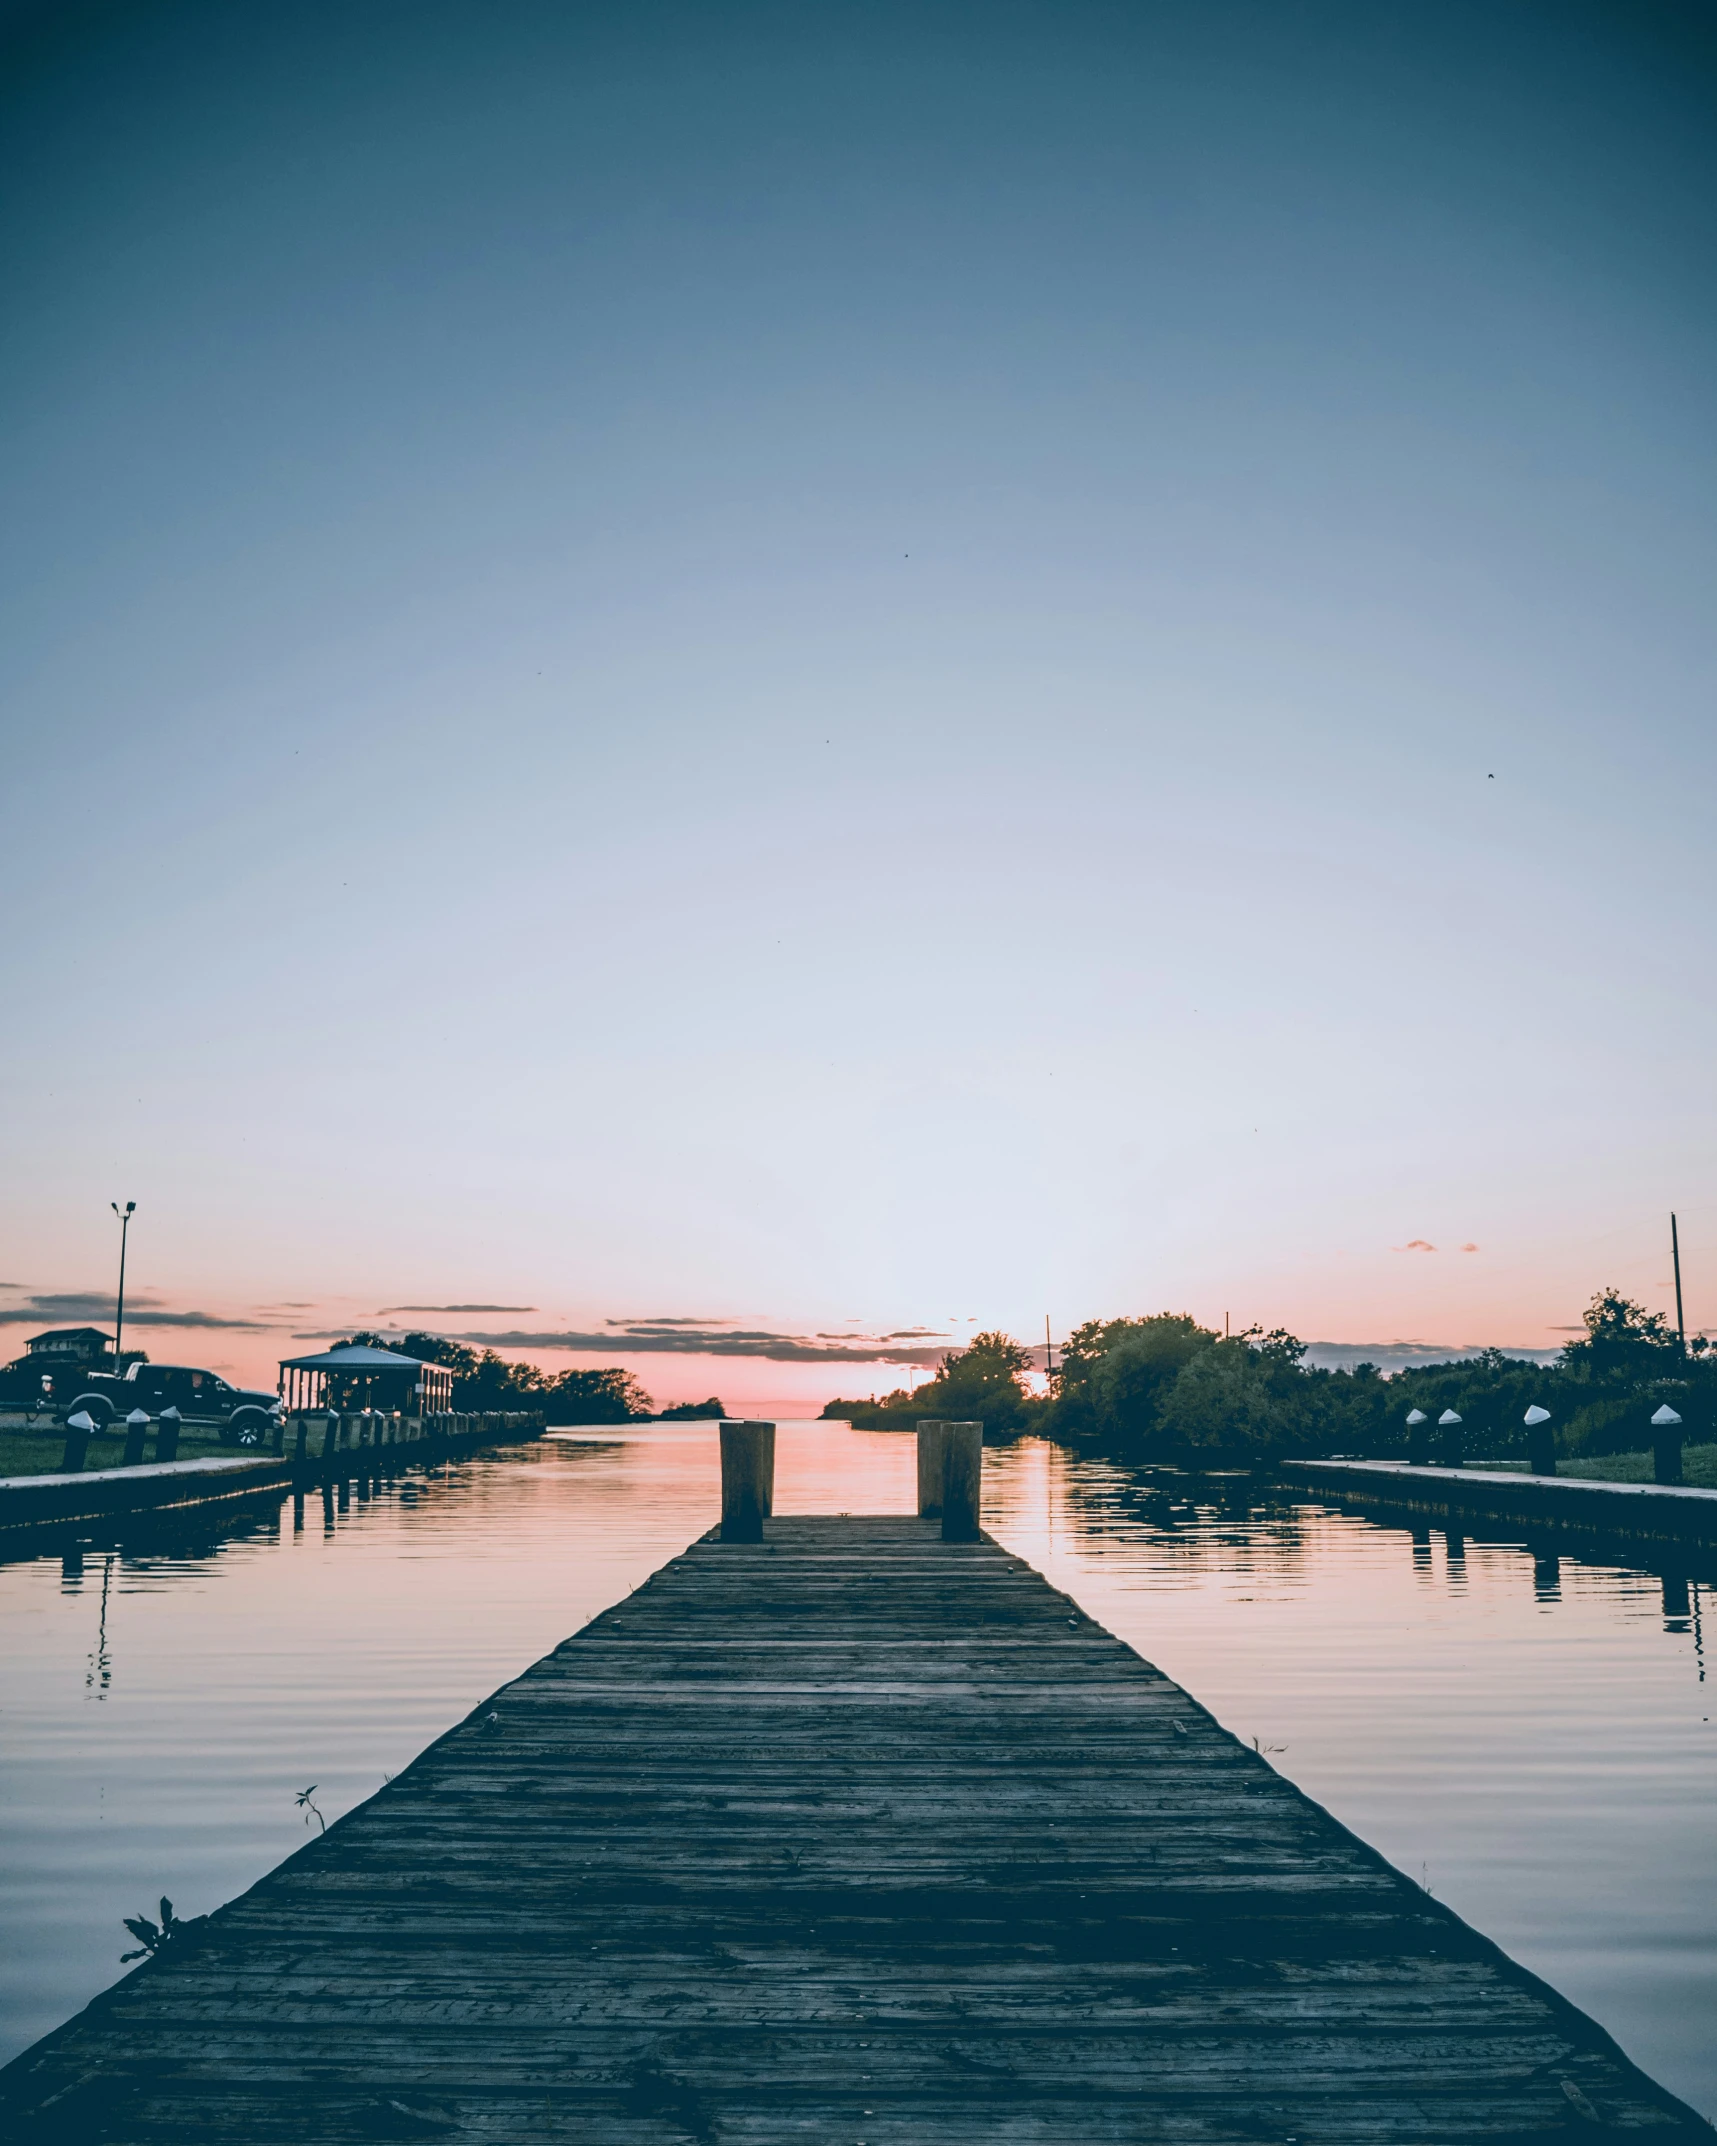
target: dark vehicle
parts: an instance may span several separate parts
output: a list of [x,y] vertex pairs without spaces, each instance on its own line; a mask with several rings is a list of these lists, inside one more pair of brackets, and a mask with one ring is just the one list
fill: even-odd
[[169,1406],[177,1408],[187,1429],[215,1427],[223,1443],[251,1446],[265,1442],[273,1431],[280,1405],[274,1394],[236,1387],[207,1369],[134,1362],[121,1377],[108,1373],[93,1373],[70,1403],[71,1410],[86,1409],[100,1432],[139,1407],[154,1416]]

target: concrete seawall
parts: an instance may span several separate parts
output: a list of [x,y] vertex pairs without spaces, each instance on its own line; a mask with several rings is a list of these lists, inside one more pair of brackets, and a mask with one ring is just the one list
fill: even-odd
[[1679,1545],[1717,1546],[1717,1491],[1683,1486],[1599,1482],[1581,1478],[1547,1477],[1470,1468],[1446,1468],[1387,1461],[1298,1461],[1279,1464],[1280,1479],[1331,1497],[1385,1511],[1443,1519],[1486,1519],[1518,1526],[1547,1525],[1608,1537],[1628,1537]]

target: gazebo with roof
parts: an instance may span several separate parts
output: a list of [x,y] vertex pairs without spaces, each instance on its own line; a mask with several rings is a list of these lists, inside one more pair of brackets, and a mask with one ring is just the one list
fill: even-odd
[[331,1409],[344,1413],[359,1407],[378,1407],[412,1416],[442,1412],[451,1409],[452,1372],[447,1367],[412,1358],[399,1351],[361,1344],[342,1344],[321,1353],[280,1362],[278,1391],[289,1414]]

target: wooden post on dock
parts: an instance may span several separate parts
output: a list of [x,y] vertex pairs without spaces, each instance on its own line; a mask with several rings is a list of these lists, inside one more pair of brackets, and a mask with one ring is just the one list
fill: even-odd
[[952,1542],[977,1542],[981,1533],[982,1422],[947,1422],[941,1424],[943,1451],[942,1540]]
[[775,1424],[767,1421],[723,1421],[720,1425],[722,1488],[721,1540],[725,1542],[761,1542],[764,1522],[772,1510]]
[[88,1447],[95,1425],[87,1411],[79,1410],[68,1418],[60,1468],[61,1473],[82,1472]]
[[1438,1419],[1438,1427],[1442,1434],[1441,1466],[1457,1469],[1464,1465],[1462,1433],[1462,1417],[1452,1409],[1445,1409]]
[[302,1467],[307,1460],[308,1418],[301,1414],[295,1418],[294,1459],[295,1465]]
[[146,1411],[135,1407],[126,1418],[126,1441],[121,1465],[128,1468],[141,1465],[144,1460],[144,1448],[150,1420]]
[[926,1419],[917,1423],[917,1512],[922,1517],[938,1517],[942,1514],[944,1431],[944,1421]]
[[337,1453],[340,1439],[342,1419],[337,1412],[330,1410],[326,1418],[321,1458],[326,1462],[333,1459]]
[[1414,1408],[1405,1419],[1408,1435],[1408,1465],[1428,1465],[1430,1458],[1430,1435],[1427,1415],[1422,1411]]
[[1655,1411],[1650,1420],[1653,1432],[1654,1482],[1665,1485],[1679,1485],[1683,1480],[1682,1439],[1682,1416],[1665,1403]]
[[179,1439],[182,1426],[182,1417],[177,1407],[171,1405],[161,1411],[158,1421],[156,1444],[156,1459],[158,1463],[169,1463],[176,1460]]
[[1533,1475],[1554,1476],[1557,1472],[1555,1434],[1549,1411],[1535,1404],[1526,1411],[1524,1421],[1528,1434],[1528,1456],[1529,1470]]

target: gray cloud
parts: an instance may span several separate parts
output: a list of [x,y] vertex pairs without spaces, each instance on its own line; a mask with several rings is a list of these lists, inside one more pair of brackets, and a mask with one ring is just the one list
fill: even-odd
[[[1448,1345],[1395,1341],[1364,1343],[1317,1342],[1308,1344],[1304,1361],[1311,1369],[1349,1369],[1361,1362],[1370,1362],[1388,1376],[1404,1369],[1463,1360],[1477,1356],[1485,1344]],[[1504,1355],[1543,1364],[1556,1360],[1561,1351],[1521,1346],[1504,1348]]]
[[197,1310],[178,1312],[143,1311],[134,1314],[128,1305],[126,1313],[126,1324],[128,1328],[133,1324],[150,1327],[215,1329],[245,1332],[267,1332],[276,1328],[276,1322],[250,1319],[227,1318]]
[[[110,1290],[105,1291],[32,1292],[24,1304],[0,1309],[0,1320],[19,1321],[38,1317],[49,1320],[89,1320],[105,1318],[111,1320],[115,1305],[114,1293]],[[140,1309],[149,1308],[159,1303],[159,1299],[140,1292],[133,1300]]]
[[534,1312],[538,1307],[495,1304],[467,1303],[439,1305],[407,1305],[381,1308],[376,1316],[385,1317],[404,1313],[415,1314],[520,1314]]
[[680,1328],[715,1329],[731,1327],[735,1322],[714,1317],[700,1318],[663,1316],[631,1319],[609,1319],[604,1323],[607,1327],[630,1330],[635,1329]]
[[886,1342],[848,1341],[831,1345],[813,1337],[754,1331],[699,1331],[662,1325],[590,1332],[565,1331],[531,1332],[516,1330],[465,1332],[449,1337],[471,1345],[519,1351],[561,1351],[591,1354],[671,1353],[725,1357],[749,1357],[788,1362],[873,1363],[935,1367],[946,1350],[904,1347]]
[[[114,1298],[110,1292],[82,1292],[36,1293],[24,1302],[0,1308],[0,1324],[104,1323],[104,1330],[113,1324]],[[253,1332],[267,1331],[270,1321],[228,1318],[196,1310],[177,1312],[162,1309],[158,1298],[142,1295],[126,1303],[125,1326],[213,1329]]]

